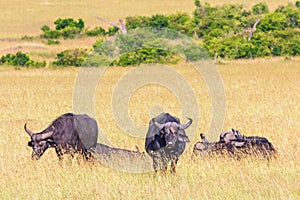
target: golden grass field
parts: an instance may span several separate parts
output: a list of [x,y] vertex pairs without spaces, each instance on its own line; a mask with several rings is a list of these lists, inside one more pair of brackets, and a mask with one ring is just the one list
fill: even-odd
[[[40,160],[35,162],[30,159],[31,149],[26,146],[29,138],[22,128],[25,122],[32,130],[39,131],[46,127],[54,118],[66,112],[72,111],[72,95],[78,69],[29,69],[17,71],[13,69],[5,68],[0,71],[1,97],[1,133],[0,154],[1,164],[0,199],[85,199],[89,198],[132,199],[199,199],[298,199],[300,194],[299,177],[300,152],[298,135],[299,123],[299,66],[299,57],[288,61],[278,59],[229,62],[218,67],[224,82],[227,103],[224,129],[237,128],[247,135],[260,135],[268,138],[278,151],[278,159],[270,162],[259,159],[246,159],[239,161],[228,159],[204,159],[195,161],[191,160],[192,146],[199,138],[198,133],[207,131],[210,118],[211,103],[203,82],[199,76],[193,76],[192,69],[183,63],[179,66],[172,66],[194,87],[201,113],[201,120],[193,126],[198,126],[197,137],[192,140],[191,144],[179,161],[176,175],[162,175],[153,173],[139,174],[132,174],[118,171],[97,163],[95,164],[66,160],[61,163],[57,159],[54,149],[48,150]],[[113,67],[106,71],[100,81],[101,90],[96,93],[96,109],[98,123],[107,137],[115,146],[128,149],[134,149],[136,144],[143,151],[144,140],[131,137],[118,128],[111,113],[111,96],[114,86],[129,68],[121,68]],[[177,115],[184,121],[184,117],[179,115],[180,109],[176,100],[172,101],[174,94],[159,86],[152,85],[133,92],[129,108],[130,113],[139,125],[146,125],[150,119],[149,109],[154,105],[161,105],[169,112]]]
[[[64,113],[73,111],[73,91],[80,68],[54,69],[26,69],[18,70],[8,67],[0,67],[0,183],[0,199],[207,199],[300,199],[300,149],[299,145],[300,111],[299,97],[300,89],[300,57],[293,57],[288,59],[280,58],[228,61],[216,66],[223,81],[226,97],[226,112],[223,130],[238,129],[245,135],[260,135],[268,138],[278,151],[278,158],[269,162],[258,158],[246,158],[239,161],[227,158],[223,159],[191,159],[193,144],[198,141],[200,132],[207,133],[210,122],[212,105],[210,95],[203,79],[191,66],[184,62],[168,66],[176,71],[188,82],[197,98],[200,116],[192,126],[196,128],[196,134],[186,129],[189,135],[197,134],[179,161],[176,174],[138,173],[134,174],[112,169],[99,163],[87,163],[78,158],[71,160],[67,158],[63,161],[59,162],[54,150],[49,148],[39,161],[31,161],[31,149],[26,145],[30,138],[23,129],[24,123],[28,123],[28,127],[35,131],[40,131],[47,127],[55,118]],[[83,17],[96,14],[104,7],[103,17],[114,20],[132,14],[172,13],[176,11],[193,12],[193,2],[189,1],[144,1],[99,1],[95,7],[90,1],[83,2],[75,0],[70,3],[62,1],[27,1],[26,5],[18,1],[1,2],[1,14],[0,27],[9,24],[8,29],[0,29],[0,36],[0,55],[14,48],[20,48],[27,44],[26,49],[33,57],[51,60],[59,50],[79,46],[88,47],[95,39],[68,40],[53,48],[43,45],[40,41],[26,42],[17,39],[9,40],[4,38],[14,38],[24,35],[39,34],[39,27],[46,23],[51,23],[59,17]],[[101,76],[95,95],[95,117],[105,136],[117,147],[134,150],[136,145],[144,152],[144,139],[131,137],[118,127],[112,113],[112,94],[119,80],[134,68],[111,67]],[[181,103],[168,88],[152,84],[133,91],[128,105],[128,112],[136,124],[146,126],[155,112],[155,106],[159,105],[172,114],[176,115],[185,123],[188,116],[181,116]],[[272,9],[289,1],[274,1],[267,2]],[[222,1],[249,4],[260,1],[228,1]],[[92,26],[99,23],[90,16],[88,23]],[[211,4],[220,4],[220,1],[211,1]],[[26,27],[22,22],[32,22]],[[74,9],[65,9],[73,5]],[[6,5],[7,10],[3,10]]]

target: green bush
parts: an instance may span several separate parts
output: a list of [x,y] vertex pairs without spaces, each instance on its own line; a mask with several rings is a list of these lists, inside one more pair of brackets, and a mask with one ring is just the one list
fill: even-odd
[[80,30],[78,28],[74,27],[65,27],[64,29],[60,30],[61,34],[64,39],[72,39],[79,35],[80,34]]
[[177,14],[172,14],[168,16],[168,24],[167,28],[173,30],[175,30],[179,32],[184,34],[191,35],[192,33],[191,28],[193,31],[193,26],[191,18],[187,13],[175,13]]
[[43,32],[43,34],[41,34],[41,37],[47,39],[57,39],[61,37],[65,38],[63,39],[71,38],[71,39],[75,37],[80,34],[83,30],[85,25],[84,26],[84,22],[81,18],[77,21],[73,20],[75,19],[69,18],[63,19],[59,18],[53,23],[57,26],[55,26],[55,30],[51,30],[49,26],[45,25],[41,27],[41,29]]
[[278,12],[273,12],[275,13],[270,13],[265,15],[257,27],[260,30],[264,32],[268,32],[278,30],[283,30],[287,28],[288,26],[288,20],[286,16],[282,13]]
[[145,16],[136,16],[134,17],[130,16],[132,17],[127,17],[126,20],[126,27],[128,30],[132,29],[141,28],[149,27],[150,26],[149,24],[150,18]]
[[57,30],[61,30],[66,28],[67,27],[72,27],[77,29],[81,31],[82,29],[83,31],[83,29],[85,25],[84,26],[84,21],[81,19],[78,20],[78,22],[71,18],[62,19],[61,18],[57,19],[54,23],[56,25],[55,29]]
[[252,13],[256,15],[261,14],[265,14],[269,12],[269,9],[266,3],[257,3],[259,4],[254,5],[251,10],[252,10]]
[[228,58],[232,59],[243,58],[266,57],[271,56],[293,56],[300,55],[300,31],[292,29],[287,29],[285,30],[279,30],[268,33],[260,32],[255,33],[250,41],[244,39],[240,36],[235,36],[224,38],[216,38],[205,43],[205,46],[208,50],[211,56],[218,54],[217,55],[223,58]]
[[0,62],[1,65],[5,64],[14,66],[27,67],[44,67],[46,66],[46,62],[45,61],[39,62],[31,60],[28,55],[23,53],[19,51],[15,54],[6,54],[6,55],[1,57]]
[[[205,48],[211,56],[217,55],[224,58],[236,59],[241,58],[247,58],[271,56],[284,56],[299,55],[299,49],[300,39],[299,35],[300,21],[300,3],[297,1],[295,5],[289,4],[285,6],[279,6],[275,12],[269,13],[269,9],[267,3],[259,3],[253,6],[250,10],[246,10],[243,5],[235,4],[226,4],[219,6],[212,6],[207,3],[202,4],[199,0],[195,0],[195,10],[192,17],[186,14],[179,13],[168,15],[154,15],[149,17],[141,16],[130,17],[126,18],[126,24],[128,29],[142,28],[146,27],[161,28],[168,28],[190,36],[196,35],[203,43]],[[187,58],[191,60],[205,57],[203,48],[193,46],[181,51]],[[119,46],[121,50],[125,50],[132,49],[131,46],[137,48],[144,46],[139,39],[134,38],[127,40],[129,44]],[[248,41],[248,32],[259,18],[260,20],[250,41]],[[176,34],[173,36],[169,36],[170,39],[174,39],[178,36]],[[163,45],[163,41],[158,41]]]
[[56,30],[47,30],[49,31],[45,31],[41,36],[42,38],[49,39],[57,39],[62,36],[61,32]]
[[101,36],[105,36],[106,34],[106,30],[104,28],[100,27],[95,27],[95,28],[91,30],[87,30],[85,33],[86,35],[92,37]]
[[[107,31],[101,27],[97,27],[91,30],[84,29],[84,23],[81,18],[77,21],[70,18],[55,20],[55,30],[52,30],[46,25],[41,28],[43,32],[42,37],[48,39],[49,44],[59,38],[73,38],[79,35],[94,36],[109,36],[116,35],[116,42],[99,40],[93,46],[96,54],[95,58],[90,58],[90,65],[96,65],[99,60],[103,63],[113,63],[119,65],[133,65],[141,63],[156,62],[173,62],[172,54],[168,54],[168,52],[174,52],[184,55],[189,60],[195,60],[207,57],[206,52],[212,57],[216,55],[225,58],[248,58],[270,56],[290,56],[299,55],[299,49],[300,39],[299,35],[300,21],[300,2],[296,1],[294,5],[290,4],[283,6],[279,6],[274,12],[270,12],[267,3],[259,3],[254,5],[250,10],[246,10],[244,6],[239,4],[226,4],[215,6],[195,0],[195,8],[192,17],[185,13],[177,13],[168,15],[158,14],[150,16],[132,16],[126,18],[126,26],[130,33],[143,28],[151,28],[161,30],[170,29],[175,31],[161,32],[159,36],[155,34],[145,32],[125,35],[119,34],[115,34],[120,30],[116,27],[112,26]],[[161,51],[167,45],[167,41],[178,39],[180,33],[188,36],[193,37],[202,43],[204,47],[198,45],[170,47],[168,51]],[[260,20],[252,37],[248,39],[249,33],[254,24],[258,20]],[[68,64],[70,60],[60,61],[61,57],[55,62]],[[115,58],[118,54],[123,54],[119,59]],[[77,66],[75,60],[72,65]],[[163,60],[163,56],[169,57]],[[142,33],[142,37],[137,36]],[[144,36],[147,40],[143,39]]]
[[123,66],[127,66],[131,65],[132,66],[142,64],[157,63],[164,64],[169,63],[173,63],[173,64],[177,63],[179,59],[171,52],[163,49],[149,48],[142,48],[144,49],[140,49],[123,54],[117,59],[113,61],[111,65]]
[[158,29],[165,28],[178,31],[178,32],[186,34],[190,34],[192,32],[189,30],[193,29],[193,24],[190,16],[186,13],[175,13],[177,14],[165,15],[158,14],[149,17],[143,16],[127,17],[126,20],[126,26],[128,30],[132,29],[141,28],[149,28],[149,27]]
[[82,65],[88,55],[88,53],[86,49],[76,49],[72,50],[66,50],[61,52],[57,54],[56,60],[52,62],[53,65],[60,66],[77,66],[77,67]]
[[150,17],[150,19],[149,23],[150,27],[161,28],[167,28],[169,24],[169,21],[167,16],[159,14],[155,14],[157,15],[152,15],[154,16]]
[[108,32],[107,30],[107,35],[110,36],[112,36],[116,34],[119,30],[117,27],[113,26],[114,27],[109,27]]
[[51,30],[49,26],[45,25],[41,27],[41,30],[44,32],[50,31]]
[[45,43],[48,45],[55,45],[60,44],[60,41],[58,40],[48,39]]
[[174,56],[176,55],[170,51],[172,50],[165,50],[164,47],[167,41],[162,38],[156,37],[154,32],[142,30],[135,33],[137,34],[131,33],[133,34],[124,35],[120,34],[115,40],[115,42],[100,40],[93,45],[95,53],[99,55],[99,57],[95,56],[95,59],[91,58],[91,63],[95,60],[100,60],[104,64],[115,65],[119,66],[138,65],[144,63],[178,63],[178,57]]
[[281,13],[286,16],[287,20],[287,26],[290,28],[300,28],[300,12],[299,8],[295,7],[290,4],[286,6],[281,6],[278,8],[277,8],[275,12],[277,13]]

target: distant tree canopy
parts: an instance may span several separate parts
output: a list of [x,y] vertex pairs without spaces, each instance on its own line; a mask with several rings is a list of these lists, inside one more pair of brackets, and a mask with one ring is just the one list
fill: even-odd
[[85,24],[83,20],[81,18],[77,21],[71,18],[67,18],[63,19],[60,18],[55,21],[54,20],[55,29],[52,29],[47,25],[42,26],[41,29],[43,32],[41,35],[42,38],[50,40],[62,38],[67,39],[72,39],[78,36],[83,36],[85,35],[91,37],[104,36],[109,35],[113,35],[119,30],[115,27],[111,27],[106,31],[104,28],[100,27],[96,27],[92,29],[85,29]]
[[45,25],[41,27],[41,29],[43,32],[44,33],[40,36],[43,38],[50,39],[56,39],[61,37],[66,38],[73,38],[78,35],[83,31],[85,25],[83,20],[82,19],[78,19],[78,21],[73,20],[75,19],[69,18],[63,19],[59,18],[54,22],[55,26],[55,30],[51,30],[49,26]]
[[[295,5],[289,4],[285,6],[279,6],[274,12],[270,12],[266,3],[259,3],[253,6],[250,10],[246,10],[243,5],[237,4],[226,4],[219,6],[212,6],[208,3],[202,4],[199,0],[195,0],[195,4],[196,8],[192,17],[184,13],[178,13],[170,15],[154,15],[149,17],[141,16],[130,17],[126,18],[126,25],[128,29],[147,27],[160,28],[169,28],[200,40],[202,44],[212,56],[217,55],[224,58],[243,58],[271,56],[291,56],[300,55],[299,49],[300,47],[300,3],[298,0]],[[260,20],[256,28],[252,31],[253,25]],[[249,34],[253,34],[253,36],[249,37]]]
[[[276,56],[293,56],[300,55],[300,1],[296,1],[295,5],[289,4],[278,7],[274,12],[270,12],[267,3],[260,3],[256,4],[247,10],[242,4],[227,4],[215,6],[195,0],[195,9],[192,15],[185,13],[177,13],[166,15],[160,14],[156,14],[152,16],[130,16],[126,18],[126,27],[128,31],[135,30],[142,28],[167,29],[174,30],[167,38],[176,41],[179,32],[193,39],[197,42],[181,52],[188,60],[195,60],[200,59],[207,54],[211,57],[218,57],[230,59],[248,58]],[[40,28],[43,31],[42,38],[48,39],[47,44],[57,44],[60,42],[55,40],[61,38],[73,38],[79,36],[101,37],[93,46],[93,52],[100,56],[91,58],[87,61],[88,51],[78,49],[65,51],[58,54],[56,59],[52,64],[59,65],[66,65],[79,66],[83,63],[88,63],[92,66],[97,66],[97,62],[101,62],[109,65],[119,65],[123,66],[140,64],[141,63],[177,63],[176,51],[182,47],[173,47],[169,49],[164,49],[165,42],[164,39],[154,39],[146,42],[134,37],[129,36],[124,40],[125,37],[118,36],[117,46],[113,47],[104,42],[106,36],[120,35],[118,28],[114,26],[109,27],[107,31],[101,27],[96,27],[92,29],[85,28],[85,22],[81,19],[76,20],[69,18],[64,19],[58,19],[54,22],[55,30],[46,25]],[[108,54],[113,52],[112,48],[116,48],[124,53],[118,58],[112,60]]]

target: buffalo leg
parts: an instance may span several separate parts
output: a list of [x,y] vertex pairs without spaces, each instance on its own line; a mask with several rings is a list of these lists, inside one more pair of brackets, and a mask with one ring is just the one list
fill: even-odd
[[152,155],[153,161],[153,167],[155,172],[157,172],[159,170],[166,171],[167,169],[167,160],[161,152],[156,152]]
[[58,148],[55,148],[56,153],[60,161],[61,160],[63,159],[63,153],[62,149],[57,147]]
[[174,159],[176,160],[172,160],[171,165],[171,171],[172,173],[176,173],[176,167],[178,160],[178,158]]

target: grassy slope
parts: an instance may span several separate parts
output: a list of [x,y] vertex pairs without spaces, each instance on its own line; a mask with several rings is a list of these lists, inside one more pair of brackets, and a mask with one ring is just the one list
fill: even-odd
[[[247,159],[242,161],[222,160],[208,160],[194,161],[190,160],[192,145],[179,161],[177,175],[162,176],[152,174],[129,174],[120,172],[98,164],[90,164],[65,161],[59,164],[53,150],[47,151],[42,159],[35,163],[30,160],[30,149],[26,146],[28,137],[23,130],[23,126],[26,121],[31,129],[38,131],[46,127],[53,119],[61,114],[72,110],[72,96],[78,69],[34,69],[18,71],[6,68],[0,68],[0,110],[0,199],[81,199],[106,197],[114,199],[160,199],[164,198],[177,199],[200,199],[299,199],[300,193],[299,181],[300,177],[299,137],[296,137],[300,126],[299,109],[299,57],[288,61],[279,59],[234,61],[218,67],[224,82],[227,103],[224,129],[237,128],[246,135],[258,134],[270,139],[279,152],[279,158],[269,163],[264,161]],[[74,1],[68,3],[62,1],[28,1],[25,6],[21,1],[1,2],[1,27],[8,25],[8,29],[0,29],[0,37],[9,38],[29,34],[38,34],[41,25],[51,23],[59,17],[82,17],[91,26],[101,23],[90,16],[96,14],[112,20],[135,14],[173,13],[177,10],[190,12],[194,9],[192,1],[150,1],[131,1],[100,1],[95,5],[88,2]],[[130,137],[119,129],[112,116],[111,98],[114,87],[120,79],[130,68],[110,68],[99,82],[96,98],[97,121],[111,142],[119,147],[133,149],[136,144],[143,150],[143,140]],[[129,103],[129,111],[135,122],[146,126],[150,118],[151,106],[160,105],[164,107],[170,112],[180,116],[180,109],[178,101],[168,101],[176,97],[166,88],[151,85],[135,91]],[[191,68],[183,62],[179,66],[171,66],[182,75],[194,89],[201,112],[197,133],[207,132],[211,111],[211,101],[204,82]],[[54,51],[59,51],[68,47],[83,46],[94,41],[67,41],[56,47]],[[7,40],[0,43],[0,49],[33,44]],[[33,51],[37,57],[53,58],[53,52],[39,48]],[[272,9],[289,1],[267,1]],[[221,2],[232,2],[253,5],[255,1],[228,1]],[[214,5],[221,1],[209,1]],[[190,144],[198,140],[198,135]]]

